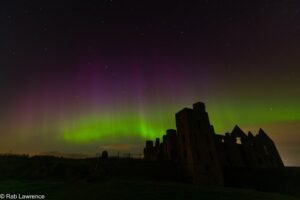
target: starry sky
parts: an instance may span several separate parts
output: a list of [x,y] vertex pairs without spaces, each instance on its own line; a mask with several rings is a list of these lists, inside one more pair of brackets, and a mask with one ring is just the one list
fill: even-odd
[[205,101],[210,120],[218,134],[230,132],[236,123],[246,132],[250,130],[256,133],[261,126],[276,143],[286,165],[300,165],[300,1],[267,0],[223,1],[140,1],[136,0],[122,1],[115,0],[61,1],[32,1],[2,0],[0,6],[0,152],[37,154],[55,152],[91,155],[106,149],[110,152],[124,152],[141,153],[145,140],[163,136],[166,129],[175,128],[175,113],[184,107],[190,107],[197,101]]

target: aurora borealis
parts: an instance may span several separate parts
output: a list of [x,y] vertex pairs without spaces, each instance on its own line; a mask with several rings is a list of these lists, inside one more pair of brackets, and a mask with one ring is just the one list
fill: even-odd
[[183,1],[166,1],[162,3],[133,1],[123,2],[115,0],[81,2],[63,1],[59,2],[46,1],[40,2],[0,1],[0,23],[2,28],[0,38],[1,93],[0,106],[0,152],[29,153],[60,152],[93,155],[103,149],[114,151],[141,153],[145,140],[163,136],[166,129],[175,128],[175,113],[185,107],[189,107],[197,101],[205,102],[211,121],[217,133],[224,133],[231,130],[236,123],[246,131],[250,130],[256,133],[261,126],[276,143],[285,163],[289,165],[300,165],[300,82],[300,6],[298,2],[266,1],[223,2],[205,1],[187,3]]

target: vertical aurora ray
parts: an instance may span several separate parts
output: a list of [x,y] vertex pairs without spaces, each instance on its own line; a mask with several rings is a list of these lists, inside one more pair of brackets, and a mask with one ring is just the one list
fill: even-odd
[[[115,115],[110,113],[100,114],[93,114],[80,116],[71,123],[65,122],[62,132],[66,141],[78,143],[85,142],[110,139],[116,142],[118,137],[139,137],[145,139],[153,139],[156,137],[161,137],[164,133],[166,129],[175,127],[174,120],[175,122],[175,113],[167,112],[153,112],[153,110],[159,111],[156,107],[143,112],[139,109],[135,112],[122,112]],[[263,124],[285,122],[300,121],[300,113],[299,115],[297,104],[286,104],[288,105],[281,104],[274,108],[267,108],[262,105],[254,105],[249,102],[245,102],[241,105],[235,104],[217,105],[207,105],[211,120],[217,132],[221,134],[231,130],[236,123],[244,127],[264,125]],[[165,110],[171,110],[170,108]]]
[[66,141],[78,143],[84,143],[94,141],[108,140],[112,141],[119,142],[125,137],[131,137],[144,138],[142,139],[157,137],[164,133],[165,127],[161,126],[161,122],[154,119],[145,119],[135,114],[124,114],[120,117],[116,117],[109,115],[102,116],[100,115],[93,115],[85,117],[81,116],[80,118],[75,120],[71,123],[66,122],[62,130],[61,130]]
[[[179,77],[183,72],[174,73],[172,69],[167,67],[159,73],[147,70],[141,70],[137,65],[126,72],[114,76],[121,77],[111,79],[107,77],[107,69],[102,70],[98,68],[80,68],[77,79],[68,80],[60,90],[57,86],[51,86],[46,79],[46,87],[42,85],[38,87],[33,86],[20,95],[19,101],[14,102],[16,108],[13,116],[18,122],[19,126],[11,128],[16,132],[25,135],[50,133],[46,137],[55,137],[68,143],[84,143],[108,141],[112,142],[121,142],[124,137],[133,138],[152,139],[162,136],[167,128],[175,128],[175,113],[184,107],[189,107],[196,101],[204,101],[207,105],[207,109],[212,123],[218,133],[224,133],[231,130],[234,125],[238,124],[243,127],[251,127],[270,123],[300,121],[299,107],[297,98],[272,98],[262,95],[251,98],[239,95],[240,91],[233,93],[231,97],[215,92],[216,83],[206,77],[211,73],[205,74],[205,78],[199,82],[198,77],[194,80],[188,80],[184,83]],[[146,73],[152,77],[151,80],[143,75]],[[116,67],[111,64],[111,68]]]

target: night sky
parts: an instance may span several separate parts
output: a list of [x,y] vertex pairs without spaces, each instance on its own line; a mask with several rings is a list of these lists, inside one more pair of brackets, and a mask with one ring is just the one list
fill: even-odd
[[184,107],[189,107],[197,101],[205,102],[211,121],[217,133],[223,134],[232,130],[236,123],[246,132],[250,130],[257,133],[259,127],[263,128],[276,143],[286,165],[300,165],[300,9],[300,1],[261,0],[227,1],[120,1],[114,0],[90,1],[29,1],[1,0],[0,8],[0,152],[39,154],[39,153],[56,152],[93,155],[103,150],[141,153],[145,140],[163,136],[166,129],[175,128],[175,113]]

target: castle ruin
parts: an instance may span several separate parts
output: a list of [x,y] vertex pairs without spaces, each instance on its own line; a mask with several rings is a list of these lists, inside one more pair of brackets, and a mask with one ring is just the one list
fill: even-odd
[[213,127],[210,123],[208,115],[205,109],[205,104],[201,102],[193,104],[193,108],[184,108],[176,114],[176,124],[177,130],[171,129],[167,130],[161,142],[159,138],[154,141],[146,141],[146,145],[144,149],[144,159],[155,161],[170,161],[179,165],[182,170],[185,179],[197,183],[211,185],[224,185],[223,174],[223,169],[228,168],[279,168],[284,167],[284,165],[274,143],[268,135],[260,128],[258,135],[253,135],[250,131],[247,135],[236,125],[231,133],[227,133],[223,135],[216,134]]

